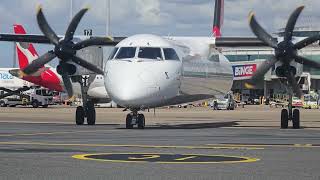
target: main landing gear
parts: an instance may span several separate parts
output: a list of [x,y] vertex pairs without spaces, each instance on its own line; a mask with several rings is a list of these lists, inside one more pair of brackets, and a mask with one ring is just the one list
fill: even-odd
[[126,121],[126,129],[131,129],[135,126],[133,125],[137,125],[138,129],[144,129],[145,127],[145,116],[143,114],[139,114],[138,111],[134,110],[136,111],[132,111],[131,113],[127,114]]
[[89,125],[95,125],[96,117],[96,113],[95,109],[94,104],[92,101],[88,101],[85,107],[85,103],[84,106],[78,106],[76,110],[76,124],[79,125],[83,125],[86,117],[87,123]]
[[293,109],[292,104],[292,92],[291,94],[290,92],[289,97],[288,109],[282,109],[281,114],[281,129],[287,129],[288,127],[288,122],[291,121],[292,121],[293,127],[293,129],[300,129],[300,111],[297,109]]
[[78,106],[76,110],[76,118],[75,116],[76,124],[79,125],[83,125],[85,121],[85,117],[88,125],[95,125],[96,119],[96,113],[95,109],[94,104],[88,97],[87,93],[90,83],[88,83],[88,77],[83,77],[81,76],[77,79],[80,84],[81,88],[81,92],[82,96],[83,106]]

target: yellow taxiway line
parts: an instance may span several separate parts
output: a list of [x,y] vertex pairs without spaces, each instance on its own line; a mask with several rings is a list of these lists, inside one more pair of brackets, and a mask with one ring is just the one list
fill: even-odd
[[237,147],[265,147],[263,148],[272,147],[277,147],[294,148],[320,148],[320,145],[306,144],[205,144],[208,146],[216,146]]
[[33,142],[22,142],[15,141],[11,142],[0,142],[0,145],[29,145],[48,146],[71,146],[90,147],[118,147],[137,148],[162,148],[181,149],[228,149],[247,150],[260,150],[265,149],[262,147],[244,147],[234,146],[236,147],[228,146],[205,146],[201,145],[197,146],[183,146],[163,145],[139,145],[119,144],[90,144],[70,143],[53,143]]
[[0,137],[6,137],[23,136],[30,136],[47,135],[51,135],[68,134],[81,133],[102,132],[109,132],[120,131],[118,130],[89,130],[85,131],[86,130],[82,131],[70,131],[54,132],[45,132],[33,133],[29,133],[13,134],[0,134]]

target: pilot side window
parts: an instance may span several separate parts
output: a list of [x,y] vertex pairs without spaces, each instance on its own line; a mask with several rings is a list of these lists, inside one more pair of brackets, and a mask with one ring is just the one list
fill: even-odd
[[140,47],[139,51],[138,58],[153,59],[158,60],[163,60],[161,52],[161,49],[160,48],[146,47]]
[[121,47],[118,53],[117,54],[115,59],[122,59],[133,58],[135,57],[136,47]]
[[163,48],[164,55],[166,60],[175,60],[179,61],[179,58],[176,52],[173,48]]
[[115,55],[119,48],[114,48],[110,54],[108,58],[108,60],[109,60],[113,59]]

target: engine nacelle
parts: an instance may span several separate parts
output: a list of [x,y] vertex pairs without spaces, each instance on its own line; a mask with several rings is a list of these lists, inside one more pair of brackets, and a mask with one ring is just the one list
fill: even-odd
[[287,75],[291,73],[295,76],[297,74],[297,70],[296,67],[292,66],[285,66],[281,65],[283,66],[278,66],[275,71],[277,76],[280,77],[287,77]]
[[57,68],[57,73],[61,75],[65,72],[69,73],[67,74],[70,75],[74,75],[76,73],[77,69],[77,67],[75,65],[66,63],[65,62],[64,66],[58,65]]

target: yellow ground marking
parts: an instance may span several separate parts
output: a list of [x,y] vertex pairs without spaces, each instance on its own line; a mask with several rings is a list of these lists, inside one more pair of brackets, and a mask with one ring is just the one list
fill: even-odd
[[182,161],[192,159],[197,157],[199,156],[188,156],[188,157],[173,159],[176,161]]
[[247,150],[261,150],[265,148],[259,147],[242,147],[222,146],[201,146],[203,145],[197,146],[183,146],[163,145],[140,145],[112,144],[88,144],[70,143],[72,144],[66,143],[53,143],[33,142],[22,142],[14,141],[12,142],[0,142],[0,145],[30,145],[49,146],[71,146],[90,147],[125,147],[132,148],[130,147],[137,148],[163,148],[182,149],[228,149]]
[[91,131],[87,130],[89,131],[70,131],[54,132],[45,132],[33,133],[29,133],[13,134],[0,134],[0,137],[4,137],[21,136],[29,136],[46,135],[52,135],[65,134],[82,133],[99,132],[107,132],[120,131],[118,130],[89,130]]
[[160,156],[158,155],[141,155],[144,157],[128,157],[129,160],[142,160],[153,159],[160,158]]
[[[217,155],[197,154],[196,154],[179,154],[182,155],[190,156],[203,157],[214,157],[219,156],[229,158],[240,158],[245,160],[233,161],[220,161],[214,162],[216,161],[198,162],[190,162],[176,161],[178,162],[170,161],[161,161],[151,162],[149,163],[166,164],[217,164],[222,163],[226,164],[243,163],[249,163],[258,161],[261,159],[239,156]],[[72,158],[83,160],[91,160],[105,162],[127,163],[148,163],[148,161],[139,161],[119,160],[97,159],[88,157],[88,156],[101,155],[117,155],[121,154],[128,155],[147,155],[145,154],[152,155],[159,155],[161,158],[161,155],[177,155],[173,153],[98,153],[96,154],[85,154],[73,155]]]
[[205,145],[212,146],[219,146],[230,147],[228,146],[233,147],[284,147],[288,148],[293,147],[310,148],[320,148],[320,146],[315,146],[311,144],[293,144],[291,145],[287,144],[289,145],[280,144],[276,145],[278,144],[207,144]]

